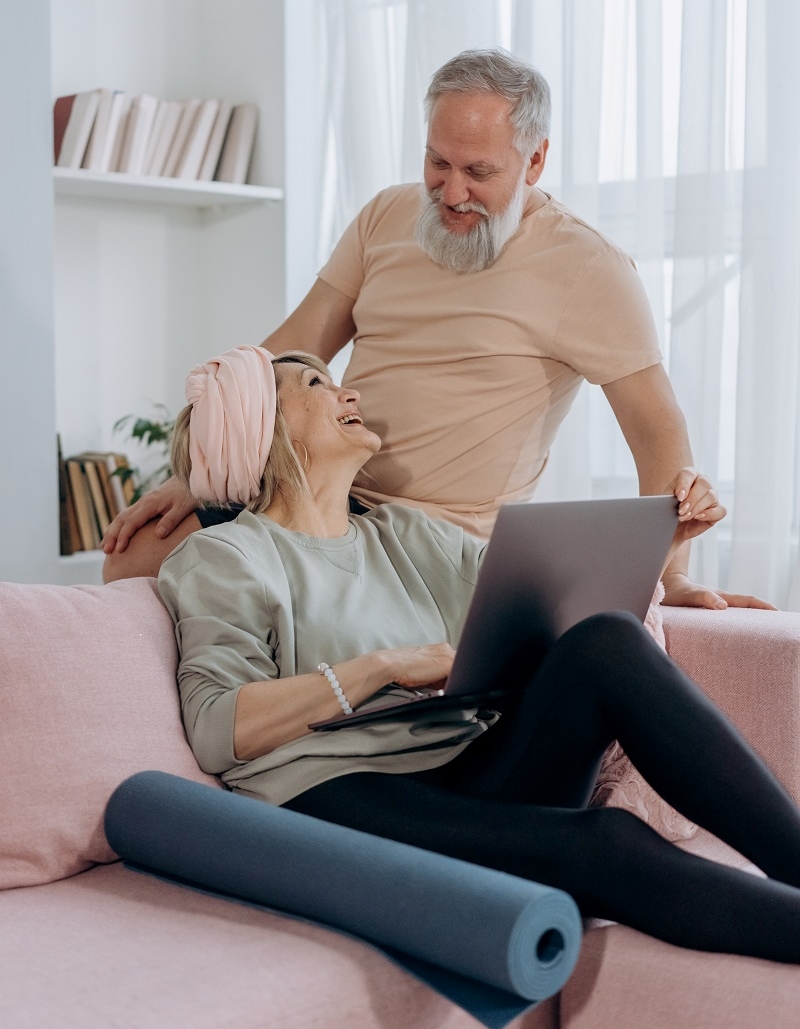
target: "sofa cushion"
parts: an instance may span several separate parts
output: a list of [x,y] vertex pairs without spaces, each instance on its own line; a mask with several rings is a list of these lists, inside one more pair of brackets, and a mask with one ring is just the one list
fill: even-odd
[[[323,1029],[330,1026],[363,1029],[481,1029],[474,1018],[414,978],[369,945],[316,925],[142,875],[119,864],[94,868],[67,881],[0,894],[0,923],[15,929],[0,936],[0,1025],[15,1029],[183,1029],[220,1029]],[[557,998],[550,999],[513,1024],[520,1029],[556,1029]]]
[[159,769],[212,785],[218,781],[200,771],[182,731],[176,682],[177,653],[172,622],[158,595],[154,579],[134,579],[103,586],[65,586],[0,583],[0,787],[2,818],[0,837],[0,888],[39,884],[70,876],[95,864],[116,859],[101,829],[106,799],[123,780],[138,770]]

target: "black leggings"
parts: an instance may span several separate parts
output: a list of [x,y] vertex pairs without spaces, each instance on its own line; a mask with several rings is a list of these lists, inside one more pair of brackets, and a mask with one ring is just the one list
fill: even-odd
[[[330,821],[507,872],[562,889],[574,896],[583,915],[615,920],[679,946],[800,963],[800,813],[792,799],[729,722],[654,642],[634,617],[618,611],[586,619],[560,638],[494,726],[442,768],[416,774],[355,773],[315,786],[285,806]],[[766,879],[682,852],[630,813],[611,808],[586,809],[604,750],[616,738],[653,788],[676,809],[735,848],[766,873]]]

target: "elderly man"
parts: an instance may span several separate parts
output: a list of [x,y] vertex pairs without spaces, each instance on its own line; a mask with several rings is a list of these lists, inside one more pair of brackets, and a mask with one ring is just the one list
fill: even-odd
[[[394,499],[456,522],[475,535],[487,536],[501,504],[528,499],[534,491],[556,433],[583,379],[601,385],[634,456],[642,495],[684,489],[682,512],[693,499],[674,476],[693,462],[685,422],[661,361],[652,314],[633,262],[613,244],[537,187],[548,151],[550,89],[537,71],[502,50],[463,52],[436,71],[425,99],[428,123],[423,183],[388,188],[371,201],[347,230],[303,302],[263,343],[274,353],[301,346],[329,361],[352,339],[355,348],[343,382],[361,393],[360,410],[385,443],[357,477],[353,490],[354,503],[368,507]],[[171,480],[115,520],[106,537],[105,579],[156,573],[164,556],[191,531],[229,514],[195,510],[195,501]],[[664,576],[667,603],[714,607],[761,604],[753,598],[720,593],[692,583],[687,576],[688,553],[680,553]]]

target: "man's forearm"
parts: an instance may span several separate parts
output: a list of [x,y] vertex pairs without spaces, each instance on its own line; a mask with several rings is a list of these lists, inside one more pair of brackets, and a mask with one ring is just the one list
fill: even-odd
[[682,575],[688,575],[688,570],[691,544],[687,541],[679,549],[668,564],[663,572],[662,579],[666,580],[671,575],[677,574]]

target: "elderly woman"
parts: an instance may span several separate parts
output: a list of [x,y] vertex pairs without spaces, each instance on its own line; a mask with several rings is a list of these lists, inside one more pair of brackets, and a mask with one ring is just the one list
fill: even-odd
[[[800,962],[800,816],[794,802],[730,724],[655,644],[634,617],[614,612],[586,619],[561,636],[541,663],[518,661],[501,712],[473,708],[312,733],[308,724],[369,704],[379,695],[440,683],[447,678],[485,545],[453,525],[431,519],[421,511],[392,503],[358,516],[349,512],[348,491],[355,473],[381,443],[359,416],[357,392],[336,386],[317,357],[294,352],[273,360],[262,348],[241,347],[194,370],[186,382],[189,405],[178,418],[173,448],[173,470],[202,502],[245,504],[235,521],[192,534],[165,561],[158,583],[175,621],[180,649],[179,687],[186,730],[200,765],[239,792],[315,816],[559,887],[573,895],[584,915],[617,920],[680,946]],[[764,879],[684,853],[626,811],[586,808],[604,749],[617,738],[646,779],[674,807],[730,844],[764,871]],[[697,476],[683,501],[675,545],[703,531],[724,514],[706,480]]]

